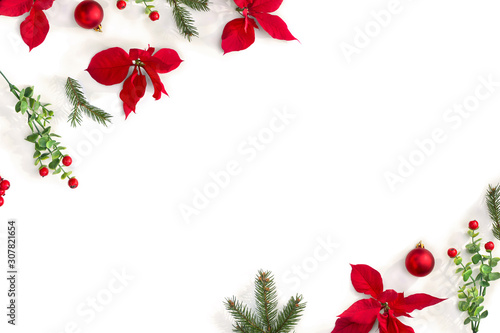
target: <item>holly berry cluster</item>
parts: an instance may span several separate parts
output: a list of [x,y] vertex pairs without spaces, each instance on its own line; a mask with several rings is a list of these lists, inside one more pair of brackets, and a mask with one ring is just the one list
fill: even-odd
[[481,254],[481,238],[477,238],[480,233],[475,231],[479,228],[479,223],[475,220],[469,222],[468,227],[469,229],[467,233],[471,237],[471,241],[466,245],[467,252],[472,255],[471,262],[464,264],[459,252],[454,248],[448,249],[448,256],[454,260],[455,265],[460,266],[456,269],[456,273],[461,275],[465,285],[459,287],[458,294],[459,301],[458,306],[459,310],[468,314],[464,322],[464,326],[470,324],[472,332],[477,333],[479,329],[480,320],[488,317],[488,311],[484,309],[483,301],[486,294],[486,289],[490,286],[490,282],[495,280],[500,279],[500,273],[493,272],[493,268],[497,266],[500,261],[500,258],[491,256],[494,248],[494,243],[490,241],[483,246],[488,254]]
[[[157,21],[160,17],[159,12],[154,9],[155,7],[154,5],[148,4],[148,2],[152,2],[155,0],[135,0],[136,3],[144,3],[145,7],[145,11],[146,15],[148,15],[151,21]],[[121,10],[125,9],[127,5],[127,1],[122,0],[118,0],[116,3],[116,7],[120,10]]]
[[3,196],[5,196],[5,192],[10,188],[10,183],[8,180],[4,179],[0,176],[0,207],[3,206],[4,202],[4,200]]

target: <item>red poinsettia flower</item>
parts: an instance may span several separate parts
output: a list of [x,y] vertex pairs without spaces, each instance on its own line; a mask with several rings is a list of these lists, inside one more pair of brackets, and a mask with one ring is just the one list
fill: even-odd
[[23,40],[29,47],[30,51],[41,44],[45,39],[49,30],[49,23],[45,14],[44,11],[52,7],[54,0],[0,0],[0,15],[15,17],[22,15],[28,12],[30,13],[21,24],[20,27],[21,36]]
[[277,10],[281,5],[284,0],[233,0],[238,7],[237,10],[243,17],[231,21],[227,23],[223,31],[222,38],[222,48],[225,54],[229,52],[244,50],[254,43],[255,39],[255,30],[258,26],[253,18],[255,18],[262,28],[274,38],[288,41],[297,39],[290,33],[285,22],[280,17],[269,13]]
[[398,293],[391,289],[383,291],[383,282],[380,273],[367,265],[352,265],[351,280],[356,291],[369,295],[371,298],[359,300],[354,303],[345,311],[339,315],[332,333],[368,333],[372,328],[377,320],[380,333],[415,333],[412,328],[402,323],[397,317],[401,316],[412,317],[408,314],[415,310],[420,310],[424,308],[441,302],[445,300],[421,293],[412,295],[405,297],[403,293]]
[[[156,100],[160,99],[162,93],[168,95],[161,80],[159,74],[167,73],[177,68],[182,61],[175,50],[165,48],[161,49],[154,53],[155,49],[150,46],[147,50],[131,49],[128,53],[119,47],[115,47],[97,53],[91,60],[87,70],[92,77],[98,82],[104,85],[112,85],[120,83],[124,81],[123,88],[120,93],[120,97],[123,102],[124,111],[127,118],[130,113],[135,111],[137,103],[144,95],[146,90],[147,82],[145,74],[149,76],[154,88],[153,96]],[[127,78],[131,66],[133,69],[132,74]]]

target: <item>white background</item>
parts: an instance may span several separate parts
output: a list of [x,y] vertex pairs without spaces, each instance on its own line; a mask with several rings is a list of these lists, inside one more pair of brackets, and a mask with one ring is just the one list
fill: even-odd
[[[129,3],[125,11],[117,11],[114,1],[100,1],[106,13],[101,34],[78,27],[71,16],[78,1],[57,0],[47,12],[51,27],[47,40],[30,53],[18,35],[22,18],[0,17],[0,68],[16,86],[34,85],[44,102],[52,103],[56,115],[52,126],[74,159],[73,171],[81,185],[74,191],[56,176],[40,177],[32,161],[33,145],[22,139],[31,132],[20,115],[14,112],[15,99],[0,81],[0,173],[13,183],[0,210],[1,269],[6,272],[5,239],[8,218],[17,220],[19,236],[18,326],[6,325],[7,281],[0,282],[1,331],[50,333],[75,332],[231,332],[231,323],[222,302],[233,294],[250,303],[253,298],[253,279],[259,268],[273,271],[282,298],[301,293],[309,304],[295,332],[329,333],[333,328],[337,315],[361,297],[350,284],[350,263],[371,265],[383,274],[385,286],[409,294],[421,292],[450,299],[402,320],[419,332],[467,332],[456,306],[458,282],[446,251],[450,247],[463,248],[468,220],[478,219],[485,240],[493,240],[484,199],[487,185],[500,182],[500,156],[497,143],[500,120],[500,87],[498,83],[466,118],[452,118],[449,109],[475,98],[476,89],[486,93],[480,77],[500,83],[500,5],[498,1],[400,0],[397,11],[381,29],[371,13],[389,9],[391,1],[285,1],[277,12],[300,42],[276,41],[260,30],[253,45],[245,51],[221,55],[220,38],[225,23],[238,16],[233,1],[213,0],[212,12],[195,15],[201,36],[190,43],[177,34],[168,5],[157,0],[160,20],[152,23],[142,12],[143,6]],[[184,61],[174,72],[160,75],[170,96],[154,102],[150,86],[135,113],[125,121],[119,98],[120,85],[108,87],[98,84],[84,71],[94,54],[109,47],[144,48],[174,48]],[[107,130],[88,119],[76,130],[66,122],[69,107],[64,94],[64,82],[68,75],[80,81],[92,103],[114,114],[113,123]],[[212,181],[209,173],[219,173],[236,160],[240,172],[187,222],[179,208],[192,205],[197,190],[203,191]],[[437,266],[427,278],[413,278],[404,268],[404,257],[421,239],[434,254]],[[248,148],[251,137],[266,136],[277,111],[295,116],[253,155],[242,153],[240,145]],[[492,284],[485,301],[491,316],[481,322],[481,333],[498,330],[500,285]],[[411,158],[419,163],[391,188],[385,177],[387,172],[397,174],[402,162]],[[434,130],[441,130],[442,141],[427,145],[426,156],[416,142],[428,142]],[[359,47],[348,61],[340,46],[357,42]],[[367,45],[360,45],[359,29],[372,28]],[[120,271],[133,278],[121,285],[114,277]],[[97,312],[88,305],[93,297],[104,302]]]

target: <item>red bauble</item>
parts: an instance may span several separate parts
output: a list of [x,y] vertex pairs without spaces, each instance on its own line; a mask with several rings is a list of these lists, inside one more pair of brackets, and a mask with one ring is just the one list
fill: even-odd
[[3,206],[4,202],[3,196],[2,198],[0,195],[0,207]]
[[406,257],[405,265],[409,273],[415,276],[419,277],[423,277],[431,273],[434,267],[435,263],[434,257],[431,252],[424,248],[423,244],[420,241],[416,248],[410,251]]
[[93,0],[85,0],[79,3],[75,9],[74,16],[76,21],[78,25],[86,29],[97,29],[101,23],[104,17],[104,13],[103,9],[99,3]]
[[122,0],[118,0],[116,4],[117,8],[121,10],[125,8],[127,4],[126,1]]

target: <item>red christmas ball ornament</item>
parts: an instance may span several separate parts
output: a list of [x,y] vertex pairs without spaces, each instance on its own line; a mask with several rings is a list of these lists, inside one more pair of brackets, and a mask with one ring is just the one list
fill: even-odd
[[479,225],[477,221],[475,220],[471,221],[470,220],[468,227],[469,225],[469,229],[474,230],[478,229],[479,227]]
[[447,253],[450,258],[455,258],[457,256],[458,252],[455,248],[450,248]]
[[4,198],[0,196],[0,207],[3,206],[4,202]]
[[489,252],[491,252],[494,248],[494,243],[490,241],[486,243],[485,246],[485,250]]
[[97,2],[93,0],[84,0],[78,4],[75,10],[74,14],[75,20],[80,27],[87,29],[94,29],[100,32],[100,25],[102,21],[104,16],[104,12],[102,6]]
[[415,249],[411,250],[406,257],[405,265],[409,273],[413,275],[418,277],[422,277],[426,276],[431,273],[434,267],[435,263],[434,257],[430,251],[424,248],[423,242],[419,242]]
[[0,196],[4,196],[5,194],[5,190],[1,190],[0,188]]

